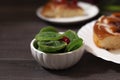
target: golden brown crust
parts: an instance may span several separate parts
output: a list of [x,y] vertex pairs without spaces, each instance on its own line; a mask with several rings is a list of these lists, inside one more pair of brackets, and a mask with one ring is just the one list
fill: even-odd
[[106,31],[106,28],[105,30],[104,26],[98,24],[98,22],[96,22],[94,26],[94,33],[100,38],[98,39],[102,39],[108,36],[113,35]]
[[118,12],[113,14],[110,16],[115,17],[120,19],[120,13]]
[[78,6],[69,4],[65,2],[66,3],[59,3],[51,1],[52,2],[48,2],[47,5],[46,3],[41,12],[41,13],[43,16],[48,17],[56,18],[61,17],[70,17],[79,16],[83,15],[83,11],[84,12],[82,8]]
[[[118,49],[119,48],[120,50],[120,17],[117,16],[120,16],[120,13],[116,13],[114,14],[113,14],[109,16],[103,16],[98,19],[95,24],[93,28],[93,34],[94,32],[93,36],[95,44],[99,47],[107,49]],[[113,47],[111,46],[114,45]]]

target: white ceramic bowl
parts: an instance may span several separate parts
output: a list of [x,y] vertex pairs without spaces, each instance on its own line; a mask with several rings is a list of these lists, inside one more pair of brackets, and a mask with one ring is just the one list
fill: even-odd
[[38,63],[42,66],[49,69],[56,69],[56,70],[69,68],[70,67],[77,63],[80,59],[83,54],[84,50],[84,44],[78,49],[75,50],[70,52],[60,53],[50,54],[52,53],[45,53],[36,49],[34,46],[35,39],[33,39],[30,44],[31,51],[33,56]]

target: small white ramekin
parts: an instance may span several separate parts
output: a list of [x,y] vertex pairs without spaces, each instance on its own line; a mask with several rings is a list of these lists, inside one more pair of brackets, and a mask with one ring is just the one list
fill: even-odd
[[70,52],[60,53],[53,53],[55,54],[50,53],[46,53],[36,49],[34,46],[35,39],[33,39],[30,44],[31,51],[32,55],[37,62],[42,66],[49,69],[55,69],[56,70],[69,68],[70,67],[77,63],[81,58],[84,52],[84,44],[79,48],[75,50]]

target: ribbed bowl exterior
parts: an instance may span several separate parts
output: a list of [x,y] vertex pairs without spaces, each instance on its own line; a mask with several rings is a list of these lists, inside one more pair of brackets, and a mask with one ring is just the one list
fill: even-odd
[[30,45],[32,54],[36,61],[42,66],[46,68],[52,69],[56,69],[56,70],[60,69],[64,69],[68,68],[72,66],[78,62],[82,56],[84,51],[84,45],[78,49],[70,52],[62,53],[54,53],[56,54],[49,53],[45,53],[34,48],[33,44],[34,44],[35,39],[32,40]]

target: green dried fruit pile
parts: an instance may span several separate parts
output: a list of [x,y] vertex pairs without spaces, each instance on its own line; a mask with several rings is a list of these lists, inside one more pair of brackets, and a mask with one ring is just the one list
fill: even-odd
[[56,28],[49,26],[47,27],[45,27],[41,29],[39,33],[35,36],[36,41],[35,41],[34,45],[36,48],[37,49],[47,53],[62,53],[72,51],[77,49],[83,45],[83,40],[77,36],[79,35],[75,34],[77,33],[71,30],[68,30],[63,33],[62,34],[58,32]]

